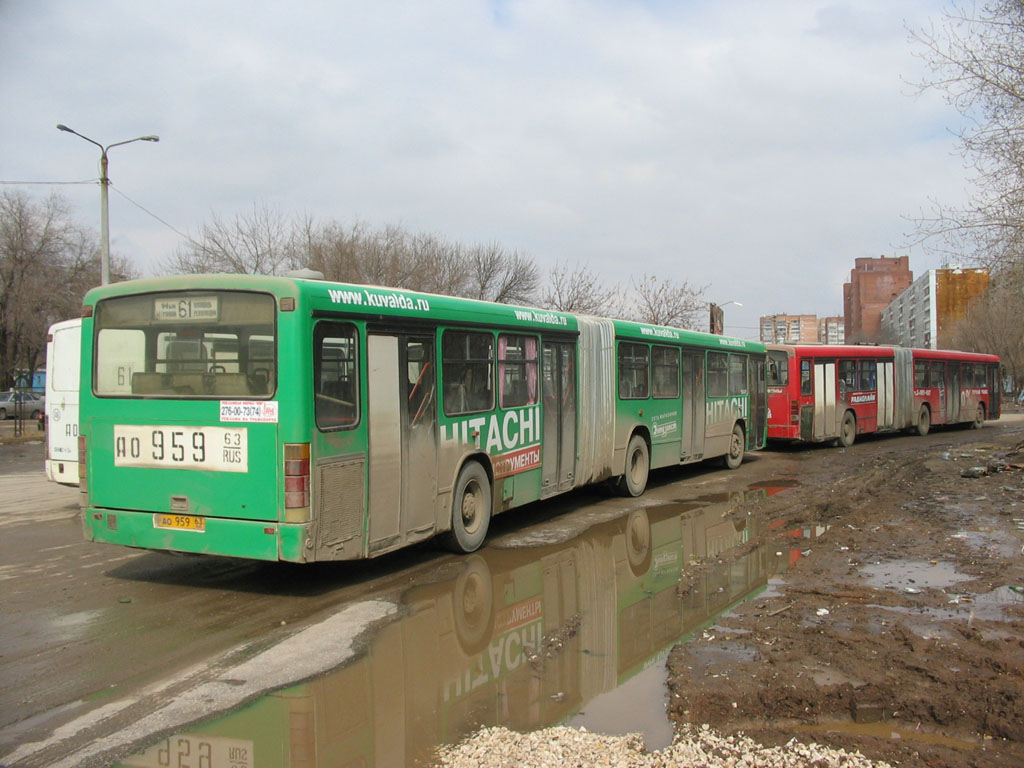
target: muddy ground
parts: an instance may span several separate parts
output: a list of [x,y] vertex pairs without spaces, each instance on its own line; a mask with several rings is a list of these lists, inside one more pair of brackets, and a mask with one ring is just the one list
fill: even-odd
[[[764,744],[782,744],[794,737],[859,751],[867,756],[908,767],[1024,766],[1024,424],[971,432],[951,431],[930,436],[927,447],[903,438],[870,440],[873,450],[814,448],[822,458],[821,470],[801,477],[802,486],[760,501],[761,513],[779,521],[778,532],[798,527],[826,527],[797,562],[761,597],[741,605],[692,643],[675,647],[669,658],[669,711],[676,724],[707,723],[725,733],[743,732]],[[681,593],[710,564],[690,563],[678,586]]]

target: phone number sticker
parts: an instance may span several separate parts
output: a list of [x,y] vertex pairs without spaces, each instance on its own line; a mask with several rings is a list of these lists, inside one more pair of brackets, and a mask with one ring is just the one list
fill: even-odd
[[220,401],[220,422],[278,423],[278,401]]
[[232,472],[247,472],[247,428],[114,425],[114,466],[121,467],[167,468]]

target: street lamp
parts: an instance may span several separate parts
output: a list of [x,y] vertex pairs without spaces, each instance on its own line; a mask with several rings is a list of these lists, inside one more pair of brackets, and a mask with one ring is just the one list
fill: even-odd
[[108,170],[108,150],[114,147],[138,141],[159,142],[159,137],[155,135],[148,135],[114,143],[104,146],[98,142],[62,124],[58,124],[56,129],[74,134],[93,144],[101,149],[101,176],[100,180],[101,192],[101,284],[106,286],[110,281],[109,215],[108,210],[108,189],[109,185]]

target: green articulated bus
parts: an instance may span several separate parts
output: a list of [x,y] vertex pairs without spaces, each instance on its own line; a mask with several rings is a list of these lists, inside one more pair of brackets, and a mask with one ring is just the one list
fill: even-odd
[[483,544],[492,515],[588,484],[608,481],[631,496],[644,493],[650,469],[720,457],[731,469],[739,466],[745,451],[763,447],[766,432],[765,347],[761,343],[664,327],[427,294],[295,277],[192,275],[116,283],[89,291],[83,306],[79,456],[84,528],[91,540],[149,549],[298,562],[368,558],[441,534],[455,551],[471,552]]

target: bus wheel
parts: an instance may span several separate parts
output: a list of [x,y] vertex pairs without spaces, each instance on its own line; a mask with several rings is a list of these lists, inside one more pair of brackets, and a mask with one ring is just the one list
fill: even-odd
[[738,422],[734,427],[731,438],[728,452],[723,458],[723,462],[725,467],[732,470],[737,469],[741,466],[743,460],[745,445],[745,436],[743,428]]
[[847,411],[844,416],[838,441],[839,445],[843,447],[850,447],[855,441],[857,432],[856,427],[856,418],[852,412]]
[[917,435],[924,436],[928,434],[930,427],[930,412],[927,406],[923,405],[920,411],[916,431]]
[[465,464],[460,472],[454,489],[452,507],[452,527],[447,539],[447,544],[450,549],[458,553],[469,553],[478,549],[485,539],[491,515],[491,489],[487,474],[481,465],[473,460]]
[[620,482],[619,486],[624,495],[635,497],[642,495],[646,488],[650,466],[649,452],[646,441],[638,434],[634,434],[630,439],[626,453],[625,472]]
[[985,419],[985,413],[983,404],[978,404],[975,419],[971,424],[971,428],[976,429],[981,429]]

